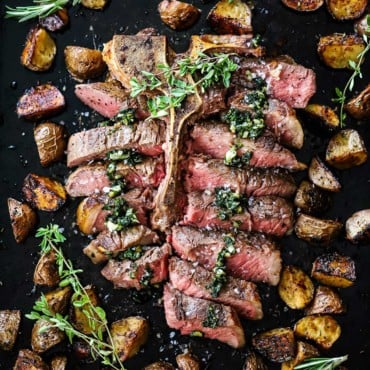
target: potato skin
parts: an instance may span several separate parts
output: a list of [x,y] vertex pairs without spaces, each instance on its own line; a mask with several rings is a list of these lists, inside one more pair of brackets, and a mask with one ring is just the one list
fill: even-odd
[[250,351],[247,355],[246,359],[244,363],[243,368],[242,370],[268,370],[268,368],[264,363],[261,357],[255,353]]
[[[42,319],[38,319],[35,323],[32,330],[31,344],[33,351],[38,353],[42,353],[51,348],[59,343],[64,340],[65,336],[63,332],[56,328],[51,326],[52,324],[48,323],[48,321]],[[44,331],[40,332],[41,328]],[[47,328],[45,331],[45,326]]]
[[68,71],[74,79],[80,82],[84,81],[84,80],[98,77],[106,70],[106,65],[102,57],[102,53],[98,50],[96,50],[78,46],[67,46],[64,50],[65,61],[66,65]]
[[328,9],[330,13],[334,19],[345,21],[343,20],[350,20],[358,18],[363,14],[365,10],[369,0],[326,0],[326,4]]
[[54,314],[59,313],[63,315],[65,315],[67,312],[69,306],[70,300],[72,293],[72,289],[69,285],[65,287],[60,287],[54,290],[48,292],[44,295],[48,304],[49,308]]
[[84,7],[95,10],[102,10],[106,5],[108,1],[109,0],[81,0],[81,3]]
[[67,8],[63,8],[52,14],[46,17],[42,18],[39,19],[39,23],[41,26],[49,31],[53,32],[62,30],[63,28],[67,26],[69,22],[69,18]]
[[316,290],[314,298],[310,305],[306,308],[305,313],[306,315],[325,314],[343,314],[346,310],[343,302],[339,295],[336,291],[329,287],[319,285]]
[[354,118],[359,120],[363,120],[370,119],[370,84],[368,84],[366,88],[357,96],[350,100],[345,106],[346,111]]
[[175,368],[169,363],[161,361],[157,362],[156,362],[149,365],[142,369],[145,370],[175,370]]
[[33,277],[33,280],[36,285],[39,285],[53,287],[59,283],[60,279],[56,263],[56,256],[54,251],[47,252],[49,253],[42,254],[36,266]]
[[341,189],[341,185],[330,169],[326,166],[322,160],[317,156],[313,157],[308,171],[308,176],[312,183],[322,189],[333,192],[339,192]]
[[95,223],[97,218],[97,214],[101,213],[104,203],[100,197],[87,197],[79,203],[76,213],[76,222],[80,231],[85,234],[89,235],[90,234],[95,234],[97,231],[95,227]]
[[0,349],[4,351],[9,351],[13,349],[18,334],[21,318],[21,310],[0,310]]
[[8,207],[10,219],[14,237],[17,243],[20,243],[24,241],[35,226],[37,222],[37,217],[36,213],[28,204],[20,202],[12,198],[8,198]]
[[294,370],[295,366],[296,366],[301,363],[306,359],[314,357],[319,357],[320,354],[318,350],[312,345],[308,343],[301,341],[297,341],[297,352],[295,358],[287,362],[283,363],[282,362],[281,370]]
[[366,209],[357,212],[352,215],[346,222],[346,238],[354,243],[364,242],[368,242],[370,239],[370,209]]
[[53,357],[53,358],[50,363],[50,370],[65,370],[67,367],[67,357],[65,356],[60,355]]
[[286,6],[294,10],[304,12],[309,12],[314,11],[318,9],[324,4],[324,0],[282,0],[282,3]]
[[21,349],[23,350],[20,350],[15,364],[13,368],[13,370],[49,370],[49,366],[43,361],[41,357],[34,352],[30,350],[26,349]]
[[184,354],[181,354],[176,356],[176,360],[179,370],[200,370],[200,366],[199,362],[192,354],[188,353]]
[[318,121],[323,125],[329,129],[334,129],[338,127],[339,125],[339,118],[337,114],[331,107],[319,104],[310,104],[306,106],[305,111],[307,113],[314,119]]

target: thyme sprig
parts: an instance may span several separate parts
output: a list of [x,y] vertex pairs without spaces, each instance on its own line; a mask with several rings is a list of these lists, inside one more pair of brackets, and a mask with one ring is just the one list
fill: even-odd
[[331,358],[312,358],[304,360],[303,363],[300,364],[294,367],[295,370],[299,370],[303,369],[310,370],[333,370],[348,359],[348,355],[343,356]]
[[[60,10],[67,5],[71,1],[67,0],[33,0],[33,5],[25,6],[18,6],[14,8],[6,6],[7,11],[5,17],[8,18],[16,18],[19,22],[23,22],[35,18],[44,18]],[[72,6],[79,4],[81,0],[72,0]]]
[[[83,271],[80,269],[75,269],[71,261],[65,257],[59,244],[63,243],[66,239],[58,225],[51,224],[44,228],[39,228],[35,236],[41,238],[40,246],[42,254],[54,252],[56,257],[56,262],[61,280],[59,285],[63,287],[69,285],[72,287],[74,293],[72,303],[76,307],[82,308],[91,328],[91,334],[85,334],[76,329],[69,321],[68,315],[64,316],[58,313],[54,313],[50,308],[47,300],[44,295],[34,304],[32,312],[25,316],[31,320],[37,320],[42,319],[46,321],[50,324],[45,329],[52,327],[57,328],[65,333],[70,342],[76,337],[84,341],[89,345],[91,353],[94,359],[100,359],[103,364],[117,370],[124,370],[125,368],[120,360],[112,340],[107,321],[104,309],[92,303],[89,296],[84,287],[81,283],[78,275]],[[107,340],[104,339],[104,333],[106,333]]]

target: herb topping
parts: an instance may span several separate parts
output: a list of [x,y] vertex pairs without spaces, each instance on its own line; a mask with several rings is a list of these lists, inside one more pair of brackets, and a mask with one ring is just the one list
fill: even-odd
[[240,156],[237,153],[238,149],[242,147],[242,145],[240,144],[236,144],[232,146],[231,146],[229,150],[226,152],[224,160],[224,164],[228,166],[236,167],[240,168],[249,164],[253,154],[252,152],[246,152]]
[[216,328],[219,324],[219,320],[216,313],[214,305],[209,305],[207,310],[207,314],[205,320],[202,322],[203,326],[212,328]]
[[214,205],[219,208],[218,217],[222,220],[227,220],[231,217],[237,214],[241,214],[245,207],[247,201],[246,197],[236,192],[234,192],[229,188],[219,187],[215,189],[215,196],[216,194]]

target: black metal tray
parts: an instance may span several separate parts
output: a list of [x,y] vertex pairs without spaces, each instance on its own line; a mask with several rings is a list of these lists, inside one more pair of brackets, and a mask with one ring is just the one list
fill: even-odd
[[[64,46],[71,44],[99,48],[116,33],[132,34],[145,27],[154,27],[169,37],[169,41],[178,52],[187,49],[189,35],[209,32],[205,17],[215,0],[205,4],[198,0],[192,2],[202,9],[202,18],[193,28],[185,32],[174,32],[161,24],[156,8],[159,1],[147,0],[112,0],[104,12],[96,12],[77,7],[70,10],[70,27],[63,32],[54,35],[59,49],[53,69],[45,73],[33,73],[20,66],[19,59],[26,35],[33,22],[19,23],[13,20],[3,20],[4,2],[10,5],[25,5],[26,1],[1,1],[1,54],[0,191],[1,201],[0,214],[1,238],[0,255],[0,309],[21,309],[23,314],[28,313],[42,290],[33,286],[32,279],[33,270],[38,257],[37,239],[30,237],[24,245],[17,245],[13,238],[5,199],[10,196],[19,199],[23,179],[29,172],[50,175],[63,181],[68,171],[64,164],[58,164],[46,169],[40,166],[33,138],[33,124],[18,119],[15,113],[16,101],[25,89],[36,84],[51,81],[65,92],[67,107],[64,113],[52,119],[56,122],[63,121],[70,133],[96,125],[99,117],[81,104],[73,95],[74,82],[70,79],[65,69],[63,57]],[[99,268],[91,264],[81,251],[88,239],[80,235],[74,225],[74,212],[78,202],[71,201],[55,214],[40,212],[40,226],[54,221],[64,227],[68,241],[63,248],[65,252],[84,273],[82,277],[84,283],[95,283],[111,321],[128,315],[139,314],[148,318],[151,325],[151,335],[143,351],[126,364],[128,369],[139,369],[151,362],[161,359],[173,362],[175,355],[188,346],[203,361],[207,369],[241,369],[247,348],[237,351],[215,341],[180,336],[166,326],[162,307],[153,299],[143,304],[136,304],[128,291],[113,291],[110,284],[100,277]],[[319,36],[333,32],[352,32],[352,23],[334,22],[324,8],[310,14],[301,14],[288,10],[277,0],[256,1],[254,16],[255,31],[262,35],[271,55],[286,53],[294,57],[297,62],[314,69],[318,78],[318,91],[313,101],[330,104],[335,86],[342,86],[350,74],[327,69],[320,63],[316,53],[316,45]],[[352,370],[366,370],[370,368],[370,267],[370,246],[354,246],[345,241],[343,236],[329,248],[353,257],[356,263],[358,279],[353,287],[342,290],[341,294],[348,306],[348,313],[338,318],[342,328],[342,335],[328,355],[349,354],[348,368]],[[344,221],[356,210],[370,207],[369,184],[370,160],[364,166],[337,173],[344,190],[334,196],[334,205],[326,215]],[[286,309],[277,295],[275,288],[261,287],[263,298],[265,317],[261,322],[244,322],[248,344],[253,333],[269,328],[292,325],[303,313]],[[309,271],[314,258],[327,249],[307,245],[293,236],[281,240],[284,262],[295,264]],[[301,160],[308,163],[313,154],[322,154],[330,135],[305,121],[306,138],[304,148],[296,154]],[[0,369],[12,369],[19,348],[30,348],[31,322],[23,317],[20,334],[14,349],[11,353],[0,352]],[[360,125],[353,121],[351,125],[359,130],[370,150],[370,133],[369,122]],[[70,354],[69,369],[99,369],[98,365],[79,365]],[[360,90],[370,78],[370,62],[363,65],[364,78],[355,86]],[[44,356],[49,359],[54,352],[70,351],[69,347],[64,345],[50,351]],[[270,369],[281,368],[270,364]],[[297,181],[305,175],[298,174]]]

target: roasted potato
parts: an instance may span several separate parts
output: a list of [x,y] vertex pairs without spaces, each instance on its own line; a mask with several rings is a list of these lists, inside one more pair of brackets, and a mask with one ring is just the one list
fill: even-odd
[[25,199],[32,206],[40,210],[50,212],[58,210],[66,201],[66,192],[62,184],[50,178],[30,173],[32,174],[28,174],[24,180],[22,191]]
[[98,77],[106,70],[106,65],[102,57],[102,53],[98,50],[96,50],[78,46],[67,46],[64,50],[65,62],[68,71],[74,79],[80,82],[84,81],[84,80]]
[[76,222],[80,231],[87,235],[96,233],[98,231],[96,227],[100,217],[103,211],[102,212],[104,205],[104,201],[99,197],[88,197],[83,200],[79,203],[76,213]]
[[18,310],[0,310],[0,349],[6,351],[10,351],[14,346],[17,337],[21,319],[21,312]]
[[191,27],[198,19],[201,12],[198,8],[191,4],[180,1],[174,0],[164,0],[159,3],[158,7],[158,11],[161,19],[166,25],[175,30],[184,30]]
[[252,344],[255,349],[269,360],[273,362],[281,363],[289,360],[294,357],[296,348],[296,344],[293,330],[289,328],[277,328],[264,332],[260,333],[256,335],[252,338]]
[[312,182],[315,185],[322,189],[333,192],[339,192],[341,189],[341,185],[337,179],[334,175],[319,157],[313,157],[309,167],[308,174],[309,178]]
[[310,104],[306,106],[305,111],[311,117],[322,124],[324,126],[330,129],[334,129],[338,127],[339,125],[339,118],[338,116],[333,109],[327,106],[318,104]]
[[350,257],[346,256],[342,256],[337,253],[328,253],[330,254],[321,255],[314,261],[311,273],[312,277],[322,284],[340,288],[345,288],[351,286],[355,282],[356,278],[355,263]]
[[195,357],[190,353],[185,353],[176,356],[176,360],[179,370],[200,370],[200,365],[198,359]]
[[349,101],[345,106],[346,111],[354,118],[359,120],[363,120],[370,119],[370,84],[368,84],[366,88],[358,95]]
[[102,10],[106,5],[108,1],[109,0],[81,0],[81,3],[84,7],[95,10]]
[[54,326],[47,321],[42,319],[38,319],[35,323],[32,330],[31,344],[33,351],[38,353],[42,353],[51,348],[59,343],[64,340],[65,336],[64,333]]
[[308,343],[301,341],[297,341],[297,351],[294,359],[284,363],[282,363],[281,370],[294,370],[295,366],[299,365],[301,363],[306,359],[314,357],[319,357],[320,354],[318,350],[312,345]]
[[91,353],[91,349],[88,343],[85,342],[81,340],[74,340],[73,343],[73,353],[75,357],[81,363],[91,363],[95,362],[95,361]]
[[319,316],[317,315],[311,315],[303,318],[296,323],[294,329],[295,334],[299,337],[302,337],[308,340],[311,340],[318,344],[320,347],[326,350],[330,349],[335,342],[339,337],[341,333],[341,327],[335,319],[328,315]]
[[268,370],[268,367],[264,364],[263,360],[260,356],[255,353],[251,351],[250,350],[246,357],[246,359],[244,363],[243,368],[242,370]]
[[362,17],[362,18],[355,22],[355,32],[359,34],[360,36],[367,35],[365,36],[370,36],[370,27],[369,25],[370,13],[367,14]]
[[60,287],[55,290],[45,293],[45,297],[49,307],[50,311],[54,313],[54,314],[58,313],[64,315],[66,314],[69,306],[70,300],[72,293],[72,289],[70,286],[62,287]]
[[364,40],[360,36],[335,33],[331,35],[321,37],[318,44],[318,53],[322,61],[329,67],[336,69],[341,69],[350,68],[350,62],[357,62],[359,55],[365,48]]
[[328,144],[326,152],[326,161],[331,165],[336,168],[341,169],[346,169],[350,168],[354,166],[358,166],[366,162],[368,157],[367,151],[364,143],[361,137],[357,131],[352,129],[346,129],[341,131],[332,137]]
[[67,358],[66,356],[58,355],[54,357],[53,358],[50,363],[50,370],[66,370],[67,368]]
[[311,215],[315,215],[320,214],[328,210],[331,204],[331,199],[328,193],[315,185],[309,181],[303,180],[299,186],[296,193],[294,201],[295,206],[300,210],[298,211]]
[[231,1],[227,0],[220,0],[211,10],[207,18],[212,28],[219,34],[248,34],[252,33],[252,13],[250,7],[244,2],[240,0],[235,0]]
[[66,26],[67,26],[69,22],[69,18],[67,9],[65,8],[61,8],[63,9],[58,10],[54,13],[48,16],[39,19],[39,23],[41,26],[49,31],[53,32],[58,31],[62,29]]
[[60,282],[60,277],[58,273],[58,269],[56,263],[56,256],[54,251],[50,251],[50,252],[42,254],[36,266],[33,277],[34,284],[52,287],[56,286]]
[[339,295],[336,291],[329,287],[319,285],[315,292],[314,298],[310,305],[306,308],[305,313],[306,315],[323,314],[343,314],[346,310],[343,302]]
[[8,198],[8,207],[10,219],[14,237],[17,243],[20,243],[24,241],[35,226],[37,222],[37,216],[35,212],[28,204],[20,202],[12,198]]
[[329,11],[333,18],[339,20],[350,20],[359,18],[364,12],[368,3],[368,0],[326,0],[326,4]]
[[346,222],[346,238],[354,243],[363,242],[368,242],[370,239],[370,209],[366,209],[357,212],[352,215]]
[[149,324],[147,320],[141,317],[137,316],[132,316],[112,323],[111,328],[111,332],[112,340],[117,351],[119,357],[122,362],[132,357],[137,354],[140,349],[146,342],[148,337],[149,331]]
[[288,7],[294,10],[303,12],[307,12],[314,11],[318,9],[324,4],[324,0],[282,0],[282,3]]
[[56,54],[56,45],[54,41],[45,29],[39,26],[35,26],[28,32],[26,43],[21,55],[21,64],[27,68],[33,71],[44,71],[48,70],[51,66],[53,62],[54,58]]
[[285,266],[281,274],[278,290],[280,297],[284,302],[288,306],[292,309],[302,309],[308,305],[311,301],[314,295],[314,286],[310,278],[304,271],[299,268],[295,266]]
[[145,370],[175,370],[175,368],[169,363],[161,361],[157,362],[156,362],[149,365],[142,369]]
[[26,349],[23,349],[19,351],[17,359],[15,364],[13,368],[13,370],[49,370],[49,366],[43,361],[41,357],[34,352],[30,350]]
[[30,120],[37,120],[47,118],[60,112],[65,106],[65,100],[62,94],[55,86],[48,84],[35,86],[25,91],[18,101],[16,109],[18,116]]
[[35,127],[34,132],[34,137],[37,147],[41,165],[43,166],[47,166],[62,159],[67,146],[66,133],[64,126],[51,122],[44,122]]

